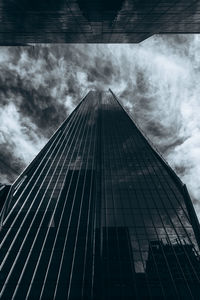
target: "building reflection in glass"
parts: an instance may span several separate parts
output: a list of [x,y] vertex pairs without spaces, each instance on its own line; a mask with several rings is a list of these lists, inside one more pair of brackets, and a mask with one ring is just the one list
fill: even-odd
[[102,243],[102,247],[96,262],[97,267],[94,287],[95,295],[95,299],[134,299],[151,299],[166,299],[181,297],[181,299],[197,299],[200,292],[199,278],[200,274],[200,258],[193,245],[189,244],[177,242],[173,244],[168,241],[165,243],[161,240],[148,241],[136,239],[131,244],[131,236],[127,227],[104,227],[101,233],[97,229],[96,236],[97,241]]

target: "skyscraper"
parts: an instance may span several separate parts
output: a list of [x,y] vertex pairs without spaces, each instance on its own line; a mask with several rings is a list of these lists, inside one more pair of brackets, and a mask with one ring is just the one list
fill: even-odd
[[199,299],[200,289],[200,258],[199,253],[200,237],[199,224],[186,188],[173,171],[144,136],[112,92],[104,92],[90,91],[73,112],[60,127],[33,161],[10,188],[2,213],[1,220],[2,224],[0,236],[0,266],[1,270],[0,299],[46,299],[93,300],[132,299]]

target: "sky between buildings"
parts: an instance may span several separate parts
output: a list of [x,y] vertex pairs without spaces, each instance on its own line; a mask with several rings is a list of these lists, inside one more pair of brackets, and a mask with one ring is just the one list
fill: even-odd
[[82,97],[91,89],[106,90],[110,87],[129,110],[138,124],[160,151],[182,180],[187,185],[197,213],[200,219],[200,35],[160,35],[154,36],[140,44],[101,45],[89,44],[47,45],[36,45],[25,47],[0,47],[0,182],[11,184],[25,167],[34,157],[61,123],[77,105]]

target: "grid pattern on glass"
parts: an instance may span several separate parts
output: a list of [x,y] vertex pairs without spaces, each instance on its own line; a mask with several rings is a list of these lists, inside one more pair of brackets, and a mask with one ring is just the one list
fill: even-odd
[[[192,298],[200,287],[200,272],[198,248],[183,196],[172,177],[132,121],[113,96],[108,94],[104,94],[101,107],[102,121],[101,149],[102,155],[101,163],[102,177],[101,181],[102,191],[101,207],[99,211],[101,216],[100,235],[102,248],[99,257],[102,267],[102,299],[125,299],[134,295],[138,295],[139,299],[147,297],[153,298],[159,295],[164,298],[177,296]],[[131,250],[131,255],[126,255],[127,262],[124,262],[123,253],[126,248]],[[132,273],[123,268],[127,264],[133,266]],[[113,265],[117,268],[114,272]],[[124,241],[129,238],[129,242]],[[97,288],[96,293],[100,292]]]
[[170,172],[123,109],[114,95],[108,91],[103,93],[91,91],[51,139],[47,145],[14,185],[3,214],[4,220],[0,235],[0,269],[1,273],[0,290],[0,298],[16,300],[21,299],[95,300],[130,299],[196,299],[200,292],[200,262],[198,248],[184,196]]
[[92,197],[95,172],[95,156],[97,124],[95,120],[98,108],[98,97],[95,102],[89,93],[87,101],[83,101],[79,109],[74,112],[73,116],[53,141],[48,150],[26,176],[23,183],[14,195],[16,203],[9,212],[1,232],[1,272],[2,276],[1,285],[1,299],[61,299],[65,297],[73,298],[75,292],[78,299],[86,292],[91,294],[91,287],[87,284],[87,288],[83,291],[82,287],[91,281],[92,263],[86,265],[86,260],[92,252],[93,220],[93,201]]

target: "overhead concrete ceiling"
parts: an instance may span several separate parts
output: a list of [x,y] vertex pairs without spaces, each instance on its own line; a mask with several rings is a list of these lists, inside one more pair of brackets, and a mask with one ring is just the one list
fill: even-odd
[[163,33],[167,34],[174,33],[200,33],[200,1],[188,0],[83,0],[10,0],[0,0],[0,45],[23,45],[29,43],[138,43],[156,33]]

